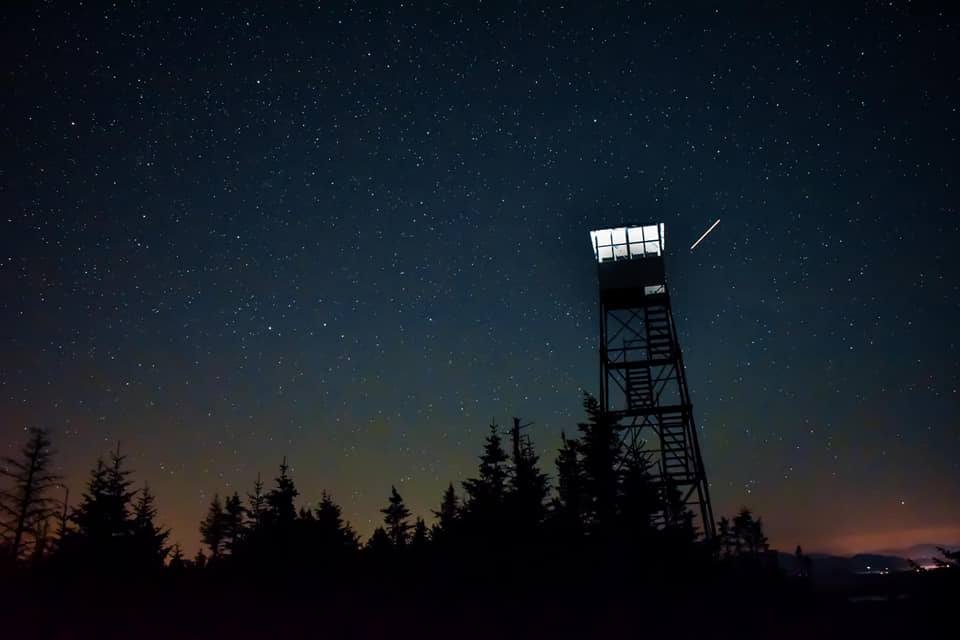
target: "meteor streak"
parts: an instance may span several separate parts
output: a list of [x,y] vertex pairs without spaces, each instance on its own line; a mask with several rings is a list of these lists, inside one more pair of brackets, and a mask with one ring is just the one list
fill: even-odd
[[719,219],[713,223],[707,231],[689,248],[692,250],[715,228],[720,221]]

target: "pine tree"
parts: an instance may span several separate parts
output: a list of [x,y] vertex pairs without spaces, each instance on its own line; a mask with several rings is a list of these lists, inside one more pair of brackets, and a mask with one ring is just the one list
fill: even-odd
[[358,546],[358,538],[351,525],[343,520],[341,507],[335,503],[331,495],[324,490],[321,495],[321,500],[315,511],[317,543],[321,548],[334,552],[355,551]]
[[276,486],[266,497],[269,517],[271,524],[289,530],[296,518],[296,509],[294,500],[299,494],[292,480],[287,474],[289,469],[285,456],[280,466],[280,474],[275,480]]
[[721,558],[732,557],[734,550],[734,542],[732,536],[732,532],[729,519],[725,516],[720,518],[718,522],[717,539],[718,550]]
[[184,569],[185,565],[183,550],[179,543],[175,543],[172,548],[170,556],[169,569],[176,571],[180,571]]
[[254,487],[254,492],[251,494],[247,494],[248,502],[247,514],[249,519],[248,527],[255,532],[259,531],[263,523],[263,516],[266,509],[266,497],[263,491],[263,483],[258,472]]
[[390,536],[382,526],[377,526],[371,537],[366,543],[365,548],[368,552],[378,556],[389,554],[393,547]]
[[206,517],[202,522],[200,526],[200,531],[202,538],[202,542],[207,545],[211,554],[210,559],[213,563],[219,559],[224,548],[225,536],[225,514],[218,494],[215,494],[212,500]]
[[0,493],[0,535],[9,549],[12,558],[20,560],[31,544],[45,546],[49,520],[57,510],[56,500],[48,495],[48,491],[59,484],[60,478],[50,470],[53,455],[48,434],[44,429],[30,428],[30,438],[21,450],[20,459],[4,457],[0,466],[0,476],[12,481],[12,486]]
[[621,455],[621,445],[613,417],[604,412],[596,398],[586,393],[583,404],[588,416],[588,422],[578,424],[581,435],[577,447],[583,471],[584,490],[587,501],[584,506],[588,528],[593,535],[608,536],[614,529],[617,510],[617,497],[619,486],[619,476],[618,471]]
[[763,530],[762,519],[754,519],[753,513],[744,506],[732,521],[732,528],[725,522],[726,518],[720,518],[721,531],[726,527],[728,531],[727,536],[730,541],[729,546],[732,552],[730,555],[747,560],[757,560],[768,551],[768,542]]
[[502,523],[508,473],[506,462],[509,458],[503,449],[496,422],[490,424],[490,433],[485,440],[484,451],[480,458],[479,477],[466,480],[462,483],[466,493],[464,508],[464,514],[470,522],[472,531],[486,538]]
[[649,455],[638,448],[633,448],[624,457],[618,511],[623,533],[636,543],[651,538],[656,531],[654,519],[661,507],[657,490],[650,472],[653,463]]
[[149,485],[145,483],[143,488],[140,492],[133,513],[133,549],[136,560],[146,568],[156,568],[162,566],[171,548],[166,545],[170,530],[163,530],[157,526],[155,522],[157,511],[154,505],[155,498],[149,489]]
[[582,534],[583,515],[585,511],[585,481],[578,451],[578,442],[567,438],[565,433],[561,433],[562,445],[555,463],[557,468],[557,494],[552,507],[553,518],[557,526],[565,536]]
[[392,485],[389,505],[381,510],[384,515],[384,522],[386,526],[386,532],[392,546],[396,549],[401,549],[405,547],[408,541],[409,533],[411,526],[407,520],[410,515],[409,509],[404,504],[403,499],[397,491]]
[[428,546],[429,542],[426,525],[423,519],[417,516],[410,544],[411,550],[416,553],[421,553],[425,552]]
[[237,492],[236,492],[225,501],[223,516],[223,533],[224,549],[232,555],[236,553],[242,541],[244,530],[244,518],[246,511]]
[[452,481],[444,492],[439,509],[432,511],[437,520],[432,529],[432,537],[435,542],[447,543],[455,536],[460,516],[460,506]]
[[529,437],[521,438],[520,431],[521,426],[519,418],[514,418],[514,426],[511,435],[513,453],[511,463],[508,499],[511,517],[520,535],[527,536],[543,522],[546,514],[545,501],[549,492],[549,481],[546,474],[541,473],[538,467],[538,457],[535,452],[532,442]]
[[117,451],[111,454],[111,466],[105,465],[102,458],[98,459],[96,467],[92,471],[80,503],[69,517],[70,524],[59,541],[58,558],[79,564],[96,571],[127,570],[135,560],[132,543],[134,528],[134,519],[132,515],[132,498],[138,492],[130,489],[132,482],[129,478],[132,472],[123,468],[125,457],[120,454],[118,445]]
[[131,516],[132,501],[137,492],[132,487],[134,483],[130,478],[132,471],[122,468],[127,455],[120,455],[120,447],[118,443],[116,452],[111,453],[111,464],[107,471],[107,497],[109,505],[106,513],[115,536],[125,537],[130,531],[132,523]]

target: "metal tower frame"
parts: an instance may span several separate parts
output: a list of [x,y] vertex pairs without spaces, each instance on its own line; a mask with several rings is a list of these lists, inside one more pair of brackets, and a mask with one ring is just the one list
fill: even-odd
[[[627,447],[641,450],[651,457],[653,475],[662,499],[663,509],[658,515],[658,525],[674,523],[689,509],[699,518],[699,526],[707,542],[715,538],[715,528],[707,481],[698,441],[691,400],[665,277],[664,261],[664,224],[635,226],[591,231],[591,238],[598,269],[600,324],[600,405],[616,422]],[[679,500],[670,499],[679,494]]]

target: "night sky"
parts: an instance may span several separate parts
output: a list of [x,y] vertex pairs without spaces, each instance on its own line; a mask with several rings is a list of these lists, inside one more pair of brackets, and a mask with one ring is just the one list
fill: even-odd
[[[247,10],[234,3],[154,2],[104,9],[100,3],[32,3],[2,17],[3,92],[0,101],[0,444],[5,454],[21,447],[28,425],[48,427],[75,504],[96,458],[120,444],[138,478],[157,493],[161,519],[191,554],[199,542],[198,525],[214,493],[248,492],[259,471],[270,484],[286,454],[304,505],[328,489],[360,532],[369,536],[394,483],[414,512],[429,518],[447,484],[473,475],[489,422],[524,418],[551,474],[561,431],[575,432],[584,391],[598,392],[597,276],[588,231],[628,223],[666,223],[666,268],[716,514],[729,514],[744,504],[762,515],[773,546],[850,552],[923,542],[960,543],[960,294],[958,256],[959,17],[903,8],[904,2],[835,3],[828,11],[788,4],[748,10],[715,3],[681,11],[651,3],[577,3],[540,10],[539,3],[334,3],[326,1]],[[719,226],[693,251],[688,247],[719,217]]]

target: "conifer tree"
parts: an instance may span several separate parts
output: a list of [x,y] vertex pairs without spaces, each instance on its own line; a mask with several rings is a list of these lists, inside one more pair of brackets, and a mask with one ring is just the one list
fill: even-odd
[[437,520],[432,529],[432,539],[436,542],[447,543],[456,535],[456,529],[460,516],[460,506],[452,481],[444,492],[439,509],[432,511]]
[[553,503],[552,509],[554,521],[564,535],[576,535],[582,532],[582,520],[585,509],[584,476],[580,461],[577,446],[579,442],[567,438],[565,433],[561,433],[562,445],[555,463],[557,468],[557,495]]
[[394,548],[390,537],[386,531],[382,526],[377,526],[371,537],[366,543],[365,548],[367,551],[379,556],[386,555]]
[[466,493],[464,508],[465,515],[471,522],[470,529],[486,538],[502,522],[506,492],[508,471],[506,463],[509,458],[503,449],[497,426],[495,422],[490,425],[490,432],[485,441],[484,452],[480,458],[479,477],[466,480],[462,483]]
[[733,555],[734,543],[729,519],[724,516],[719,519],[717,526],[717,543],[720,557],[723,558]]
[[105,570],[126,569],[136,560],[136,556],[132,556],[133,546],[134,519],[132,515],[132,498],[137,492],[131,489],[130,471],[123,468],[125,456],[120,455],[118,444],[117,452],[111,453],[111,464],[107,466],[100,457],[92,471],[80,503],[69,517],[70,524],[59,541],[58,557],[98,571]]
[[223,533],[224,549],[232,555],[236,554],[242,540],[244,529],[244,518],[246,511],[237,492],[234,492],[232,496],[228,497],[224,504],[223,519]]
[[640,541],[653,535],[655,531],[654,518],[661,508],[659,496],[650,471],[653,464],[649,455],[638,448],[631,448],[624,457],[618,510],[620,523],[624,534],[634,541]]
[[131,516],[132,501],[137,492],[133,487],[134,482],[130,478],[132,471],[123,467],[126,455],[120,455],[120,446],[118,442],[117,451],[111,453],[111,464],[107,471],[107,496],[109,503],[107,514],[111,522],[111,530],[122,536],[128,534],[132,525]]
[[355,551],[358,546],[358,538],[351,525],[343,520],[341,507],[335,503],[332,497],[326,490],[321,493],[321,500],[315,511],[317,543],[321,548],[333,551]]
[[762,519],[754,519],[752,512],[744,506],[732,522],[733,526],[732,532],[735,548],[737,555],[745,555],[751,557],[757,557],[768,551],[768,542],[763,530]]
[[425,552],[428,546],[429,540],[425,523],[423,519],[419,517],[417,517],[415,522],[414,529],[410,544],[411,550],[417,553],[421,553]]
[[408,541],[411,526],[407,520],[410,515],[409,509],[404,504],[403,499],[397,491],[395,486],[391,486],[391,494],[388,506],[380,510],[384,515],[384,522],[386,526],[386,532],[391,545],[396,549],[403,549],[406,545]]
[[280,466],[280,474],[275,480],[276,486],[266,497],[266,501],[269,508],[268,511],[271,524],[286,529],[291,527],[296,518],[296,508],[293,500],[299,495],[291,477],[287,473],[289,468],[285,455]]
[[15,559],[21,558],[30,545],[45,545],[48,521],[57,511],[56,500],[48,495],[50,490],[59,484],[60,478],[51,471],[53,453],[47,431],[39,428],[30,428],[29,439],[21,450],[19,459],[4,457],[0,463],[0,476],[12,485],[0,492],[0,535],[9,549],[11,557]]
[[259,531],[263,523],[263,516],[267,505],[266,500],[266,496],[263,491],[263,483],[258,472],[254,487],[254,492],[251,494],[247,494],[248,502],[247,514],[249,518],[249,522],[248,527],[255,532]]
[[149,489],[149,485],[145,483],[143,488],[140,492],[133,510],[132,545],[135,559],[139,565],[148,568],[156,568],[162,566],[171,548],[166,545],[170,530],[162,530],[155,522],[157,511],[154,505],[155,498]]
[[584,506],[588,527],[594,535],[606,536],[614,530],[617,508],[617,497],[619,486],[618,468],[621,456],[621,445],[613,417],[604,412],[596,398],[586,393],[583,404],[588,416],[588,422],[578,424],[581,435],[577,447],[583,471],[584,489],[587,501]]
[[172,548],[170,555],[169,569],[176,571],[180,571],[184,569],[185,564],[183,551],[181,546],[179,543],[175,543]]
[[225,514],[218,494],[215,494],[211,502],[207,515],[200,525],[200,531],[202,538],[202,542],[207,545],[210,551],[210,559],[213,563],[219,559],[224,548],[225,537],[224,533],[225,527]]
[[546,475],[539,470],[537,457],[530,437],[520,437],[520,419],[514,418],[514,427],[511,433],[513,453],[511,463],[508,499],[511,517],[521,535],[528,535],[543,522],[546,512],[545,501],[549,492],[549,481]]

